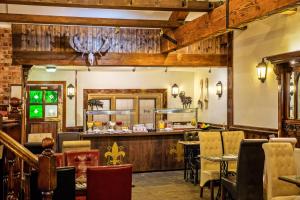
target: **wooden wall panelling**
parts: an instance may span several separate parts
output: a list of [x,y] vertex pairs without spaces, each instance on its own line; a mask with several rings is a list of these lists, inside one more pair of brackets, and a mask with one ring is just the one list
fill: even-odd
[[175,51],[175,53],[180,53],[201,54],[226,54],[227,52],[227,45],[228,41],[227,40],[228,35],[226,32],[225,34],[214,37],[204,40],[199,41],[192,44],[188,46]]
[[70,37],[78,33],[79,33],[82,39],[88,36],[88,42],[89,46],[95,46],[99,42],[97,38],[98,35],[108,37],[110,38],[111,46],[109,52],[122,53],[145,53],[149,52],[156,53],[160,53],[159,48],[155,47],[160,43],[152,41],[159,38],[159,33],[157,29],[120,28],[119,33],[116,33],[116,28],[106,27],[95,27],[73,26],[45,25],[19,24],[13,24],[12,28],[13,32],[13,37],[16,42],[14,42],[14,51],[36,51],[71,52],[75,51],[70,47],[69,42]]

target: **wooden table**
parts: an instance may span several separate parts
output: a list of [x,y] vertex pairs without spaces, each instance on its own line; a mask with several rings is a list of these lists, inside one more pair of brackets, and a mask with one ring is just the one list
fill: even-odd
[[280,180],[293,184],[298,185],[296,186],[300,187],[300,177],[295,175],[291,175],[287,176],[280,176],[279,179]]
[[200,141],[179,141],[178,143],[184,146],[184,178],[186,181],[193,180],[191,181],[195,184],[197,184],[198,180],[198,171],[197,167],[195,170],[196,170],[194,173],[192,167],[195,160],[194,159],[200,152]]

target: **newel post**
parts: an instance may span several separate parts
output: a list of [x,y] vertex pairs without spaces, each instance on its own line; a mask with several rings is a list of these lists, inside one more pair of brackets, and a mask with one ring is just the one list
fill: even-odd
[[38,158],[39,166],[38,183],[38,187],[41,192],[42,192],[42,196],[43,200],[52,200],[53,194],[54,189],[55,189],[57,184],[56,167],[56,159],[54,155],[54,153],[52,149],[54,145],[54,140],[49,138],[45,138],[42,143],[42,144],[45,149],[42,153]]

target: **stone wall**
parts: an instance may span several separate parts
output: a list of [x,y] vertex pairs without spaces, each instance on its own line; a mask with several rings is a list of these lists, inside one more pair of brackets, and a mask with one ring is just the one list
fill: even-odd
[[0,28],[0,104],[6,104],[8,103],[9,93],[9,85],[12,84],[20,84],[21,82],[21,66],[13,66],[12,63],[12,36],[11,29],[5,28]]

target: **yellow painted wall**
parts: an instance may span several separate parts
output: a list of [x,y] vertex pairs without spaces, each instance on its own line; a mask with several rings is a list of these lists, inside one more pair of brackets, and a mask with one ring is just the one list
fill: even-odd
[[234,125],[245,125],[259,127],[278,128],[277,116],[278,112],[277,87],[277,81],[271,65],[268,68],[267,79],[264,84],[258,80],[256,74],[256,65],[261,61],[262,57],[293,51],[300,50],[300,11],[296,14],[291,16],[286,16],[278,14],[270,17],[263,20],[254,22],[248,25],[248,29],[245,31],[235,31],[234,42]]

